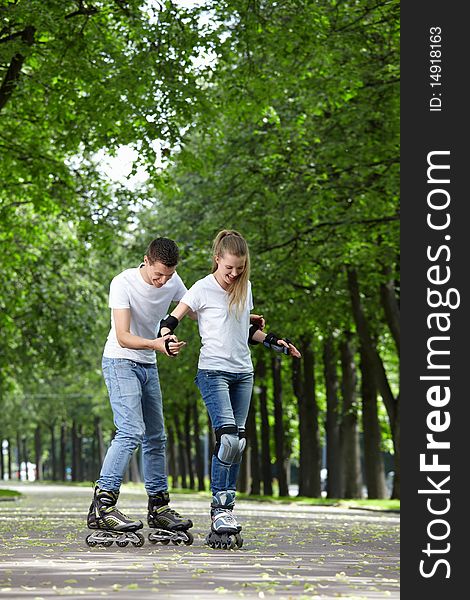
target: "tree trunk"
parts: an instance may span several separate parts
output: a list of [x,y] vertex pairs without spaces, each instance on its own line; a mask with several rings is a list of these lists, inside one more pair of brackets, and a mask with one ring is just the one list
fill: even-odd
[[400,499],[400,474],[401,456],[400,439],[401,441],[400,432],[400,408],[399,395],[397,398],[396,411],[396,415],[395,419],[394,428],[392,434],[394,449],[394,473],[393,488],[391,498],[396,499]]
[[357,418],[356,391],[356,370],[354,362],[354,357],[350,343],[350,334],[346,334],[346,339],[340,344],[340,348],[342,371],[342,388],[343,404],[341,430],[341,442],[343,473],[343,492],[342,497],[349,498],[362,498],[362,483],[360,457],[360,451]]
[[181,486],[183,489],[187,489],[187,475],[186,452],[186,448],[185,439],[181,432],[181,428],[179,418],[177,413],[174,417],[175,426],[175,430],[177,438],[178,454],[178,461],[177,463],[180,476]]
[[318,409],[315,396],[314,365],[314,355],[309,341],[304,337],[301,341],[302,359],[293,359],[292,373],[293,377],[293,389],[298,401],[299,431],[299,445],[300,449],[299,462],[299,496],[316,497],[321,497],[321,454],[318,424]]
[[186,462],[188,467],[189,479],[189,488],[194,491],[195,487],[195,482],[191,449],[191,407],[188,402],[185,408],[185,440]]
[[66,442],[67,444],[66,435],[66,424],[62,422],[61,426],[60,445],[60,477],[62,481],[66,481]]
[[101,468],[103,462],[105,457],[105,447],[102,428],[101,421],[100,417],[96,416],[94,423],[94,438],[95,444],[94,461],[94,471],[96,476],[93,476],[93,480],[94,479],[98,478]]
[[50,425],[50,441],[51,463],[51,477],[53,481],[57,481],[58,477],[57,470],[56,444],[55,437],[55,427],[54,423]]
[[12,448],[10,438],[8,438],[7,441],[8,452],[7,457],[7,464],[8,480],[11,481],[13,477],[12,468]]
[[391,267],[384,268],[384,273],[387,278],[387,282],[380,284],[380,297],[386,320],[392,334],[397,350],[398,356],[400,356],[400,314],[399,307],[395,291],[395,283],[392,277]]
[[251,402],[247,420],[247,427],[246,431],[247,439],[247,451],[249,448],[249,456],[246,457],[247,462],[249,461],[249,470],[251,474],[251,483],[247,489],[248,493],[254,495],[260,495],[261,489],[259,455],[259,448],[256,424],[256,392],[253,390]]
[[281,367],[281,358],[278,356],[273,356],[271,362],[273,382],[273,390],[274,408],[275,424],[274,428],[275,432],[276,464],[276,472],[279,488],[279,496],[289,496],[287,476],[287,466],[288,458],[285,449],[285,435],[283,419],[282,390]]
[[178,487],[178,484],[176,468],[176,449],[174,435],[174,429],[170,424],[167,429],[168,431],[168,442],[167,446],[168,450],[167,455],[168,469],[167,467],[169,477],[171,477],[172,483],[172,487],[174,488]]
[[262,466],[261,464],[263,487],[263,494],[271,497],[273,493],[272,482],[271,453],[270,448],[270,431],[267,401],[267,388],[265,382],[266,370],[266,366],[263,355],[260,355],[257,364],[257,372],[260,378],[259,388],[260,390],[259,399],[261,422],[261,456]]
[[246,447],[241,460],[240,468],[237,480],[237,489],[242,493],[247,493],[249,484],[250,475],[249,468],[250,468],[249,461],[249,456],[250,452],[248,447]]
[[303,407],[305,403],[304,394],[302,372],[302,364],[301,359],[293,359],[292,364],[292,385],[294,393],[297,399],[298,409],[298,425],[299,447],[298,489],[298,496],[305,496],[305,476],[304,472],[309,469],[309,464],[306,449],[308,450],[308,431],[306,431],[306,420],[303,413]]
[[[3,81],[0,86],[0,112],[10,99],[21,77],[23,64],[26,59],[26,53],[15,52],[6,70]],[[21,43],[30,47],[35,43],[35,34],[36,30],[34,26],[28,25],[21,31]]]
[[392,498],[400,498],[400,441],[399,437],[400,427],[400,408],[399,406],[400,396],[394,397],[389,384],[384,366],[380,356],[372,339],[368,323],[361,303],[356,270],[348,269],[347,274],[352,306],[352,310],[357,330],[364,352],[366,352],[374,373],[374,378],[379,392],[382,397],[388,415],[394,448],[394,468],[395,472],[393,493]]
[[35,429],[35,452],[36,474],[36,478],[39,482],[43,480],[43,467],[42,450],[41,427],[38,423]]
[[3,435],[0,434],[0,481],[3,481],[5,477],[4,457],[3,450]]
[[78,432],[77,457],[77,475],[78,481],[84,481],[84,477],[83,448],[83,425],[79,423],[77,434]]
[[82,433],[83,429],[82,425],[78,425],[75,419],[72,422],[72,481],[83,481],[83,467],[82,454],[83,448]]
[[22,437],[23,450],[23,454],[25,465],[25,478],[28,482],[29,478],[29,471],[28,466],[29,460],[29,456],[26,437]]
[[196,471],[198,482],[198,491],[204,491],[205,488],[204,483],[204,457],[203,450],[201,442],[201,436],[197,401],[198,400],[194,399],[192,405],[193,412],[194,432],[195,459],[196,467]]
[[22,455],[22,447],[20,434],[21,433],[17,432],[16,440],[17,452],[17,479],[21,481],[21,464],[23,460]]
[[321,451],[320,436],[318,420],[318,407],[316,399],[316,390],[314,372],[314,354],[312,349],[310,339],[303,345],[304,361],[304,391],[307,404],[308,416],[308,420],[311,424],[312,428],[312,468],[308,480],[309,490],[313,497],[321,497]]
[[71,463],[71,480],[74,482],[78,481],[78,443],[77,424],[74,418],[72,422],[71,441],[72,447],[71,454],[72,452]]
[[324,343],[323,356],[326,397],[327,412],[326,417],[326,439],[327,473],[327,494],[328,498],[341,498],[343,486],[342,481],[341,449],[340,434],[340,406],[338,394],[339,384],[337,372],[333,340],[330,335]]
[[386,493],[385,478],[383,460],[381,450],[381,436],[377,406],[377,390],[374,379],[372,366],[370,363],[366,352],[364,352],[361,345],[360,351],[361,357],[360,367],[361,371],[362,419],[363,425],[364,455],[364,465],[365,477],[368,494],[368,498],[386,498]]

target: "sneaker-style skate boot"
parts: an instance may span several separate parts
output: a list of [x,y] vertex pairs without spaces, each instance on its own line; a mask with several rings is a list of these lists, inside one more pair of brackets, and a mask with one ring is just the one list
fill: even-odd
[[150,542],[155,544],[159,542],[165,545],[171,542],[176,545],[183,543],[190,546],[194,540],[193,535],[188,531],[193,525],[192,520],[184,518],[177,512],[169,507],[169,493],[166,491],[162,491],[153,496],[149,496],[148,505],[148,525],[155,530],[149,534],[148,538]]
[[94,496],[89,511],[87,519],[87,524],[89,528],[96,531],[87,536],[86,541],[87,545],[92,547],[97,545],[106,546],[111,546],[114,540],[118,546],[123,547],[127,546],[131,542],[134,546],[141,547],[144,543],[144,536],[136,531],[143,527],[143,523],[139,520],[132,520],[116,508],[119,492],[103,490],[96,486],[94,490]]
[[206,537],[206,544],[213,548],[232,549],[237,548],[241,548],[243,544],[243,540],[240,534],[242,528],[237,522],[232,512],[235,504],[235,490],[228,490],[215,493],[211,504],[211,518],[212,520],[210,533]]

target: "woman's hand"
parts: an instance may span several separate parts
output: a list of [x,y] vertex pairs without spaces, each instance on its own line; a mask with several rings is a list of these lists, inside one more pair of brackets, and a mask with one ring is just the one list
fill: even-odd
[[300,358],[301,354],[297,348],[289,341],[287,341],[283,339],[279,339],[277,342],[278,345],[281,346],[288,348],[289,352],[290,355],[296,358]]

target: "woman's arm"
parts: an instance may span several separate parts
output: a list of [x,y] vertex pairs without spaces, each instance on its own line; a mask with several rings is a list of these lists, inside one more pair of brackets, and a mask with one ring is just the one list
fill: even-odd
[[[181,302],[178,303],[178,304],[169,316],[170,318],[164,319],[159,332],[162,337],[174,332],[173,331],[186,314],[193,319],[197,319],[197,316],[195,312],[191,310],[189,306]],[[175,322],[171,318],[176,319],[177,321],[175,325]],[[166,321],[170,321],[168,325]],[[171,326],[173,323],[173,327]]]
[[[288,340],[281,338],[274,334],[267,334],[263,332],[258,328],[251,336],[251,338],[254,342],[261,343],[265,345],[269,345],[271,348],[273,343],[278,346],[284,347],[288,349],[290,355],[297,358],[301,358],[301,354],[297,348]],[[267,340],[268,344],[264,344]]]

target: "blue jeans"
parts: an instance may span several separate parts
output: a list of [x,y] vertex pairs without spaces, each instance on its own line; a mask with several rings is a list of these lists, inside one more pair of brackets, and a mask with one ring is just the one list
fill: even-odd
[[[249,409],[253,385],[253,372],[233,373],[222,371],[205,370],[199,369],[195,380],[209,413],[212,425],[215,430],[225,425],[235,425],[240,429],[244,429]],[[240,467],[239,463],[226,464],[221,462],[215,454],[212,458],[211,471],[211,490],[213,494],[230,489],[235,490]]]
[[138,445],[142,444],[144,484],[148,494],[153,495],[168,488],[166,470],[166,439],[160,386],[158,372],[155,364],[141,364],[127,359],[103,357],[102,364],[104,378],[107,386],[115,424],[117,430],[105,457],[97,484],[100,488],[110,491],[118,491],[132,455]]

